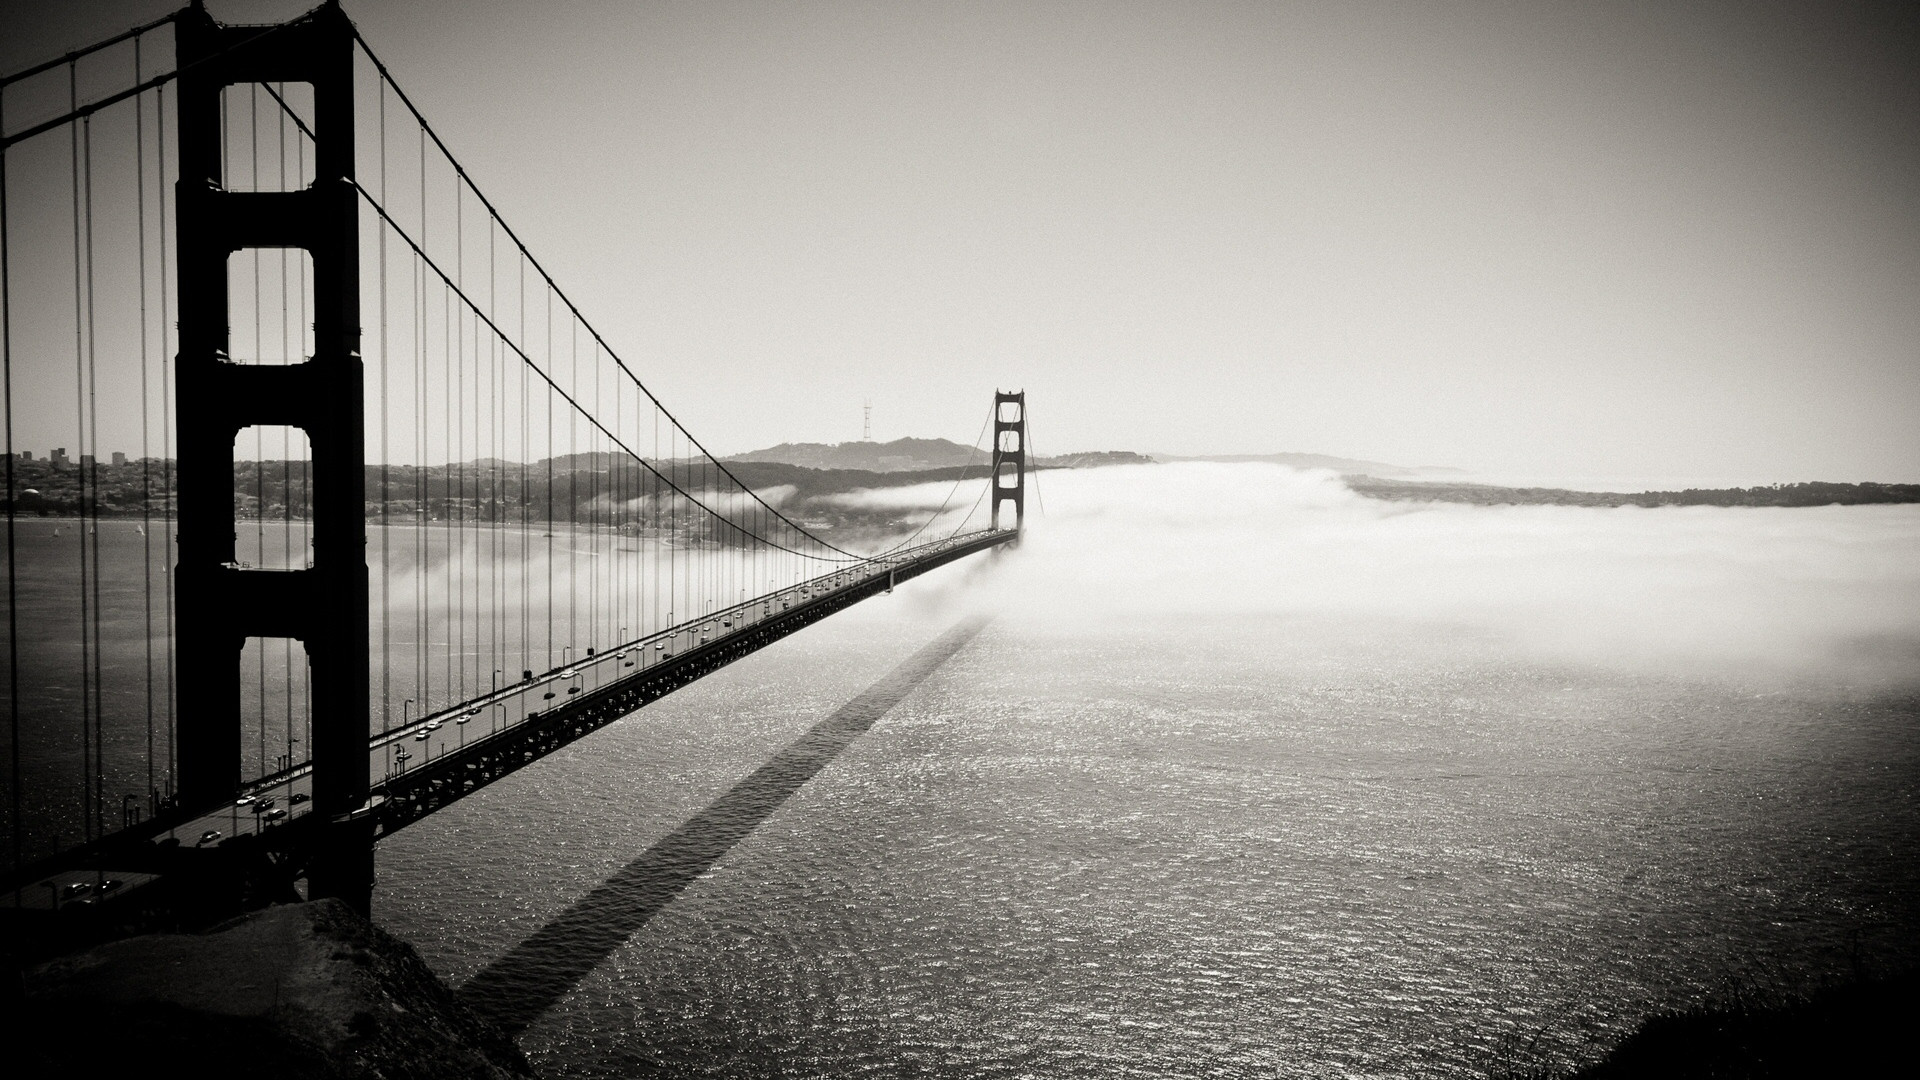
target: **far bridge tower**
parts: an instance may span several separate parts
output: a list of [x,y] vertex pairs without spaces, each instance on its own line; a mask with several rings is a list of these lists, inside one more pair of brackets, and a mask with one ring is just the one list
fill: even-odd
[[1024,475],[1027,464],[1027,422],[1023,391],[1006,392],[996,391],[993,419],[992,498],[989,526],[996,529],[1001,527],[1001,503],[1012,502],[1014,511],[1014,527],[1017,532],[1023,529],[1024,511]]

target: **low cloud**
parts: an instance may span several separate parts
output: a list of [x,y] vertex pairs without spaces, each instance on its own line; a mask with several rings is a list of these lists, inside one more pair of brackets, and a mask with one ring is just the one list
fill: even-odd
[[1920,506],[1872,506],[1795,509],[1503,507],[1385,502],[1355,496],[1331,473],[1260,464],[1188,463],[1051,472],[1045,475],[1044,515],[1030,489],[1027,536],[1018,555],[979,582],[1005,610],[1035,624],[1094,627],[1158,617],[1274,616],[1299,618],[1324,627],[1420,627],[1505,640],[1522,652],[1555,659],[1642,668],[1795,672],[1845,671],[1912,680],[1920,657]]
[[944,504],[950,507],[968,508],[978,499],[986,481],[982,479],[956,482],[950,481],[873,489],[864,488],[819,497],[816,501],[830,505],[861,510],[936,510]]

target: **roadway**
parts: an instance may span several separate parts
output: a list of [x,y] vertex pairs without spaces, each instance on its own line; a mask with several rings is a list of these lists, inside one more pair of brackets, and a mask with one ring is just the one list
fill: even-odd
[[[453,707],[419,717],[371,737],[369,744],[369,782],[375,789],[443,757],[515,732],[580,695],[591,695],[696,648],[744,634],[800,605],[871,587],[947,555],[953,549],[979,543],[984,533],[970,533],[896,552],[770,593],[563,665]],[[312,810],[310,765],[305,765],[249,784],[235,802],[190,819],[152,837],[153,842],[210,847],[286,825],[307,815]]]

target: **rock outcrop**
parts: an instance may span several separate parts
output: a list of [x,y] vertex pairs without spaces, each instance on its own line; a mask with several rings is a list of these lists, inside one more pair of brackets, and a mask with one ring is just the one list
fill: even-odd
[[28,971],[7,1017],[9,1076],[146,1075],[214,1077],[255,1075],[279,1078],[425,1080],[531,1077],[531,1068],[510,1039],[461,1005],[411,947],[372,925],[342,904],[327,900],[266,908],[201,934],[156,934],[114,941]]

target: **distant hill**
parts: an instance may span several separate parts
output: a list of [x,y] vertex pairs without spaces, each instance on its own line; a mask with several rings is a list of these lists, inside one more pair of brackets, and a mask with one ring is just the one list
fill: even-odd
[[1038,467],[1051,468],[1086,468],[1119,465],[1153,464],[1155,459],[1150,456],[1128,451],[1092,451],[1065,454],[1051,457],[1044,456],[1037,458],[1035,463]]
[[835,444],[807,443],[788,443],[724,458],[728,462],[777,463],[826,470],[851,470],[876,473],[916,471],[959,467],[982,458],[981,452],[945,439],[902,438],[888,442],[857,441]]
[[1275,463],[1301,469],[1330,469],[1344,474],[1357,473],[1377,477],[1404,479],[1457,475],[1465,475],[1465,470],[1443,466],[1404,466],[1318,454],[1296,453],[1276,453],[1260,455],[1210,455],[1194,456],[1152,455],[1158,461],[1259,462]]
[[1808,482],[1747,488],[1652,491],[1633,493],[1579,491],[1550,488],[1517,488],[1478,484],[1387,480],[1361,475],[1346,475],[1341,478],[1352,491],[1371,498],[1405,501],[1459,502],[1480,505],[1563,505],[1597,507],[1642,506],[1800,507],[1920,502],[1920,485],[1906,484]]
[[[904,438],[884,443],[864,441],[835,444],[789,443],[724,458],[729,463],[775,463],[829,471],[853,471],[871,473],[914,472],[958,468],[969,464],[984,465],[987,454],[945,439]],[[1108,465],[1153,463],[1152,457],[1128,451],[1091,451],[1036,458],[1034,464],[1039,467],[1060,468],[1081,468]]]

